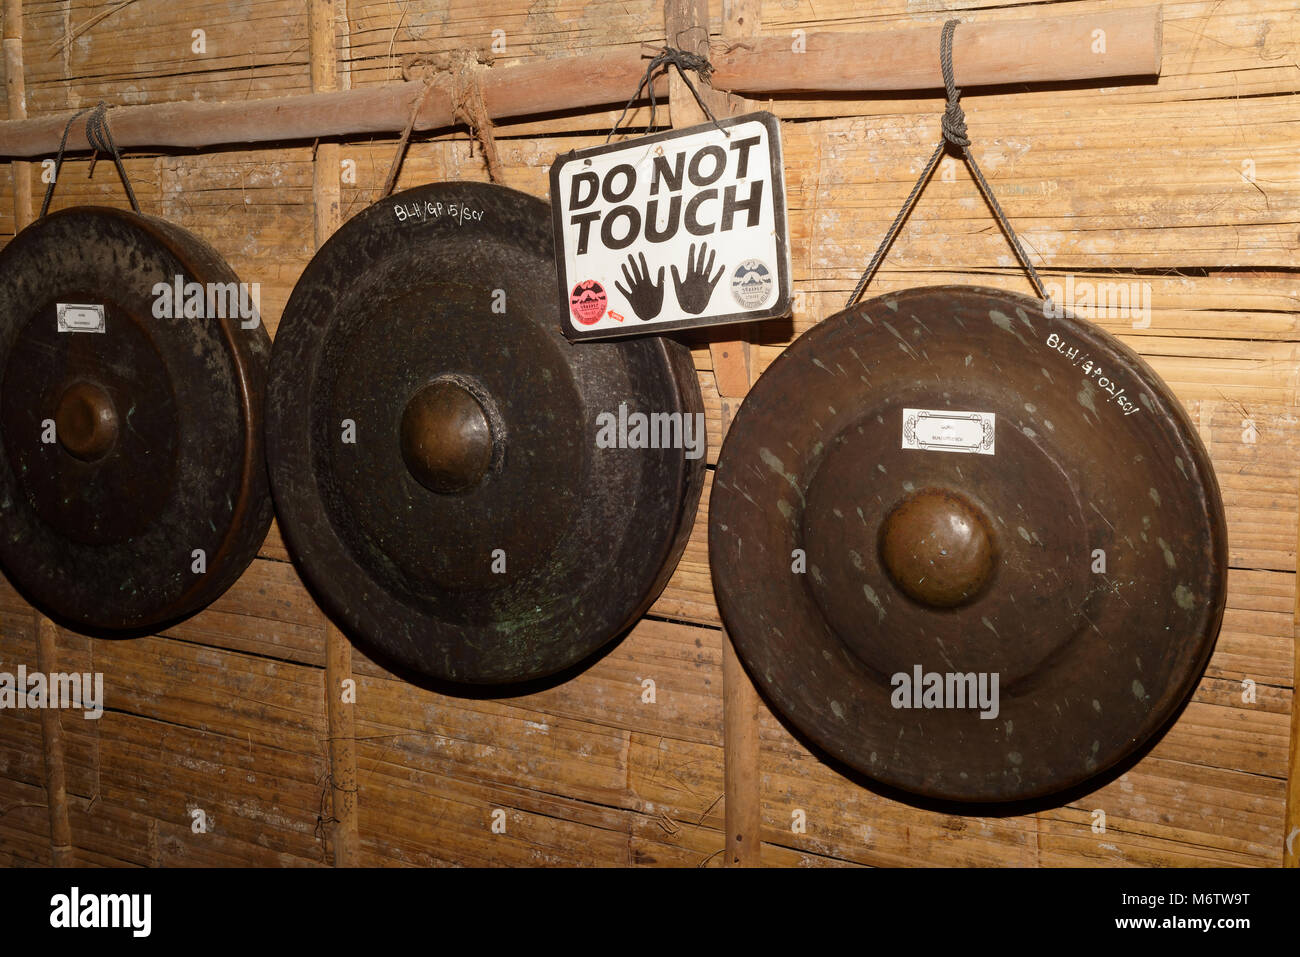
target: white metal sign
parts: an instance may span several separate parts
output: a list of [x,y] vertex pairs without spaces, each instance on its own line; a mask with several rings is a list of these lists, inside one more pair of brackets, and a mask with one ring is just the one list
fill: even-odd
[[105,324],[105,307],[100,304],[72,304],[56,303],[57,328],[60,333],[75,332],[105,333],[106,329]]
[[760,320],[789,314],[791,295],[788,229],[779,123],[772,113],[762,112],[561,155],[550,170],[559,293],[563,302],[565,334],[572,339],[605,338],[715,324]]
[[947,451],[995,455],[996,414],[992,413],[945,410],[929,410],[904,408],[903,415],[902,448],[935,451]]

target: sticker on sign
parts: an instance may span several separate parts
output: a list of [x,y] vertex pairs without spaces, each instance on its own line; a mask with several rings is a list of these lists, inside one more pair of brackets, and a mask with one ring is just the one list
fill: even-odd
[[565,334],[571,339],[606,338],[784,316],[790,311],[791,289],[788,229],[779,124],[773,113],[762,112],[561,155],[550,170],[559,293],[562,298]]

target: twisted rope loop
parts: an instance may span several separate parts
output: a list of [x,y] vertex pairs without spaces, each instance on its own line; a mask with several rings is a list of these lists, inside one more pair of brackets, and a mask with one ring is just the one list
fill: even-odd
[[124,167],[120,151],[112,136],[107,117],[108,105],[102,100],[95,107],[82,109],[72,115],[65,127],[57,154],[54,173],[48,185],[39,217],[47,215],[55,187],[60,174],[71,128],[77,119],[89,113],[85,128],[86,139],[93,152],[91,171],[100,151],[108,153],[113,159],[133,211],[140,215],[141,211]]
[[402,66],[403,79],[411,81],[417,68],[424,68],[424,86],[414,99],[408,121],[400,138],[380,195],[387,198],[394,190],[417,119],[435,85],[444,74],[449,78],[447,89],[454,121],[462,123],[468,128],[472,141],[478,142],[491,182],[497,184],[503,183],[503,173],[494,135],[494,125],[485,104],[482,88],[482,71],[491,64],[491,58],[469,50],[454,50],[439,54],[410,56]]
[[1048,297],[1038,274],[1008,220],[971,152],[964,111],[960,105],[961,90],[956,87],[952,59],[952,38],[959,21],[950,19],[944,25],[941,36],[940,61],[947,99],[941,123],[942,134],[929,160],[846,303],[846,309],[856,302],[875,273],[949,144],[960,150],[998,222],[1041,299],[1047,301]]
[[636,90],[626,105],[622,113],[607,136],[606,143],[610,141],[644,91],[648,91],[651,112],[649,128],[655,127],[657,100],[654,87],[654,76],[661,71],[667,73],[670,68],[675,68],[708,119],[721,129],[726,137],[730,139],[730,132],[723,128],[689,77],[686,71],[693,71],[708,83],[712,73],[712,65],[706,57],[666,45],[659,53],[650,60]]
[[961,92],[955,85],[954,73],[952,61],[952,39],[958,20],[950,20],[945,23],[941,37],[940,61],[947,99],[941,125],[944,139],[963,150],[970,145],[966,125],[964,112],[959,103]]

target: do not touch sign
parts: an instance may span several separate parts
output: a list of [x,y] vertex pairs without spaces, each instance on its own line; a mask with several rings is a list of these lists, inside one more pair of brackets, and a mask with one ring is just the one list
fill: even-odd
[[790,311],[791,292],[788,232],[779,123],[773,114],[763,112],[565,154],[550,169],[559,292],[565,316],[564,333],[571,339],[603,338],[784,316]]

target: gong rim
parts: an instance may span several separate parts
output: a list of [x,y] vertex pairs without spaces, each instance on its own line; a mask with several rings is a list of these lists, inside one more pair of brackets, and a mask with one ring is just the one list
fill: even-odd
[[[1182,405],[1140,356],[1098,327],[1070,315],[1050,315],[1039,300],[982,287],[942,285],[880,296],[826,319],[790,345],[755,384],[728,431],[716,469],[709,516],[709,560],[721,616],[749,673],[776,710],[818,748],[877,782],[926,798],[980,804],[1036,799],[1081,785],[1129,758],[1162,731],[1194,690],[1211,656],[1226,604],[1227,540],[1221,495],[1209,457]],[[933,491],[961,491],[970,510],[990,519],[1000,549],[991,585],[962,565],[974,592],[910,594],[891,567],[885,526],[899,503],[934,498]],[[1125,433],[1150,429],[1167,443],[1125,465],[1139,475],[1184,475],[1172,494],[1151,486],[1152,501],[1121,507],[1121,480],[1110,475],[1083,481],[1082,452],[1053,446],[1054,433],[1078,438],[1090,422],[1123,452],[1138,448]],[[994,455],[905,449],[903,407],[971,410],[974,394],[998,412]],[[937,695],[932,705],[902,694],[931,672],[969,674],[980,657],[1011,666],[997,716],[986,722]],[[1136,603],[1133,630],[1164,619],[1186,630],[1172,649],[1151,636],[1132,638],[1100,583],[1134,601],[1135,582],[1120,583],[1115,561],[1164,585],[1188,567],[1184,589]],[[1116,661],[1135,648],[1136,671],[1088,672],[1079,618],[1097,614]],[[1011,456],[1037,494],[1008,480],[1026,501],[998,501],[994,469],[998,451]],[[1072,375],[1089,380],[1064,354],[1070,349],[1106,371],[1116,395],[1077,383],[1065,401]],[[1037,613],[989,659],[1012,619],[999,591]],[[1063,502],[1051,522],[1031,523],[1047,498],[1074,482],[1077,502]],[[1085,560],[1103,540],[1113,566],[1099,578]],[[1000,380],[977,388],[963,369],[973,364],[981,377],[996,366]],[[792,575],[791,550],[803,546],[811,573]],[[1140,427],[1123,422],[1130,399],[1144,418]],[[1103,511],[1128,530],[1105,537]],[[903,558],[925,554],[917,532]],[[1204,524],[1194,532],[1182,528],[1185,514]],[[1131,704],[1117,675],[1132,676]],[[929,564],[940,578],[954,559]],[[836,378],[872,384],[833,388]],[[926,504],[947,523],[952,511]],[[1059,621],[1043,613],[1062,602]],[[1067,556],[1051,567],[1052,548]],[[1019,522],[1003,521],[1018,506]],[[904,672],[904,660],[923,667]]]
[[[635,554],[632,530],[611,510],[611,567],[624,560],[617,589],[603,596],[587,579],[515,619],[507,601],[516,580],[543,581],[549,556],[574,554],[580,528],[591,534],[592,517],[564,518],[546,500],[553,483],[568,493],[575,482],[545,462],[536,467],[549,478],[529,505],[525,458],[533,464],[548,454],[529,437],[555,434],[521,411],[522,396],[546,396],[546,388],[577,390],[549,419],[577,421],[589,446],[593,381],[651,384],[656,401],[685,413],[703,413],[703,404],[689,351],[671,339],[647,338],[597,351],[565,341],[555,296],[530,299],[534,279],[549,292],[553,284],[549,206],[545,201],[510,189],[474,183],[435,183],[399,192],[350,219],[319,251],[294,289],[277,332],[268,395],[267,438],[272,487],[283,532],[303,576],[330,617],[367,653],[409,675],[458,687],[512,686],[552,676],[590,659],[643,615],[665,586],[686,546],[702,486],[704,461],[668,451],[654,458],[662,520],[640,535],[642,554]],[[479,279],[454,272],[465,243],[483,242],[483,262],[509,261],[497,274],[511,304],[525,298],[527,308],[503,312],[531,360],[512,383],[493,358],[479,353],[479,314],[457,297]],[[456,547],[444,533],[455,504],[462,509],[472,545],[480,527],[510,526],[501,535],[553,521],[562,531],[535,556],[507,550],[510,581],[495,592],[485,573],[454,570],[435,557]],[[454,405],[456,423],[474,423],[460,457],[433,456],[409,436],[417,424],[439,414]],[[423,264],[409,295],[451,303],[425,307],[380,290],[378,278],[414,256]],[[358,436],[380,434],[354,465],[320,423],[352,419]],[[506,486],[519,491],[511,503],[497,499],[511,522],[485,518],[480,500]],[[366,356],[384,339],[428,345],[393,350],[390,370]],[[406,544],[427,532],[434,558],[422,566]],[[576,468],[583,480],[605,486],[587,448]],[[447,358],[430,330],[464,345],[464,361]],[[426,221],[394,217],[397,210],[443,210]],[[562,381],[565,361],[583,367],[572,382]],[[393,512],[414,516],[406,529],[393,525]],[[530,374],[533,364],[548,373],[548,384]]]
[[[58,210],[23,229],[0,255],[0,378],[13,374],[13,356],[44,306],[85,293],[99,296],[107,311],[106,329],[138,329],[145,352],[156,350],[159,364],[123,373],[110,371],[111,355],[96,368],[84,357],[67,365],[66,374],[85,379],[112,378],[130,394],[117,394],[123,436],[130,435],[139,401],[172,401],[179,386],[204,381],[220,398],[191,403],[182,393],[177,409],[204,409],[203,425],[221,435],[210,452],[195,435],[177,437],[173,474],[178,481],[207,470],[213,481],[190,501],[185,490],[168,486],[157,515],[141,520],[138,535],[108,536],[99,545],[115,548],[150,538],[159,522],[183,519],[207,525],[211,535],[201,534],[205,569],[178,576],[157,554],[138,555],[131,570],[117,569],[121,589],[139,598],[97,597],[85,578],[86,556],[76,553],[80,542],[70,542],[66,552],[36,560],[8,538],[0,546],[0,562],[19,593],[59,623],[93,634],[126,636],[154,631],[194,614],[223,594],[253,561],[270,525],[272,506],[263,453],[262,403],[272,343],[258,314],[254,329],[244,328],[240,315],[199,316],[202,326],[185,326],[193,319],[145,314],[158,281],[242,289],[239,278],[212,245],[183,229],[161,219],[115,208],[86,206]],[[24,489],[12,470],[12,444],[0,452],[0,492],[6,493],[6,514],[23,516],[31,503],[18,499]],[[131,447],[143,457],[111,464],[121,450],[113,448],[91,462],[99,468],[137,469],[147,487],[153,447]],[[97,259],[83,245],[103,238],[121,243],[121,251]],[[207,361],[181,362],[175,358],[186,349],[207,349]],[[77,263],[97,274],[101,284],[66,271]],[[195,425],[182,415],[175,427],[194,431]],[[24,547],[43,536],[26,528]],[[35,279],[15,275],[26,266],[38,275]],[[105,473],[82,470],[88,482]],[[123,509],[132,506],[130,496],[121,500]],[[188,565],[193,551],[181,549]]]

